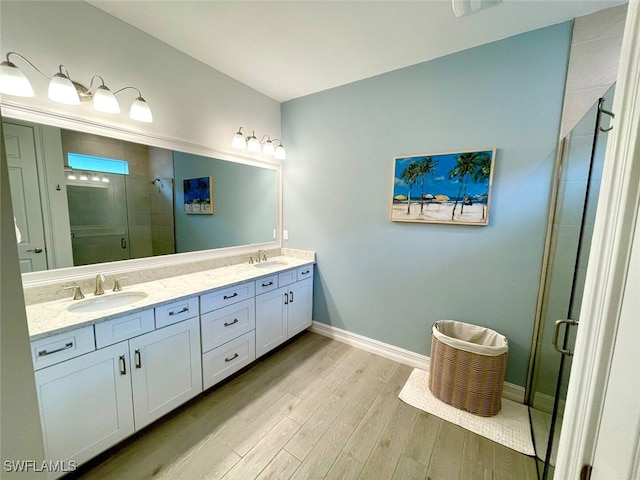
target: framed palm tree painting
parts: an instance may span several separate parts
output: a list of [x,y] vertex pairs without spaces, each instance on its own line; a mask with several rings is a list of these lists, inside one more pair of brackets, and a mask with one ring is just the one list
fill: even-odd
[[445,153],[412,155],[394,158],[394,172],[391,213],[391,220],[398,222],[435,223],[470,225],[488,225],[496,148],[483,149]]

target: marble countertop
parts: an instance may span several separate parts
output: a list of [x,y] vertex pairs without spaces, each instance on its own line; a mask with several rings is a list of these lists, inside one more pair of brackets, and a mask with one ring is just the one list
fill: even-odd
[[[123,315],[151,308],[178,300],[207,293],[214,290],[271,275],[293,268],[313,264],[313,260],[283,256],[269,258],[270,261],[281,261],[287,264],[275,264],[268,269],[258,268],[254,265],[244,264],[224,267],[157,280],[123,287],[122,293],[131,292],[145,292],[147,296],[139,301],[126,305],[98,311],[81,313],[68,311],[67,308],[77,302],[70,297],[65,299],[32,304],[26,306],[30,340],[35,340],[85,326],[108,320]],[[102,299],[114,294],[108,291]],[[95,298],[91,293],[86,298]]]

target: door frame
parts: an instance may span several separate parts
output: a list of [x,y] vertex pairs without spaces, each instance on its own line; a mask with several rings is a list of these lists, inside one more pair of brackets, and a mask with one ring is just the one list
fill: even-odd
[[[640,177],[640,1],[632,0],[629,4],[622,45],[616,90],[612,111],[616,113],[615,123],[607,145],[603,175],[585,285],[584,298],[580,314],[581,321],[577,334],[575,351],[555,472],[556,478],[578,480],[583,465],[592,463],[598,438],[614,349],[617,342],[634,342],[634,338],[616,338],[629,265],[636,220],[640,209],[640,193],[637,189]],[[636,442],[631,438],[620,441]]]

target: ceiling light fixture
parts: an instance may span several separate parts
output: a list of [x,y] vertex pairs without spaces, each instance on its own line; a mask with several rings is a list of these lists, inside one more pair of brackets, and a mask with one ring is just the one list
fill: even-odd
[[[0,65],[0,94],[24,97],[31,97],[36,96],[29,81],[22,71],[10,60],[10,56],[15,56],[20,58],[49,80],[48,98],[56,102],[68,105],[76,105],[92,100],[94,110],[104,113],[120,113],[120,107],[115,95],[125,90],[130,89],[136,90],[138,95],[131,106],[129,114],[130,118],[142,122],[151,123],[153,119],[150,107],[142,96],[140,91],[136,87],[128,86],[113,92],[106,86],[103,78],[97,74],[92,77],[89,87],[72,80],[67,69],[64,65],[59,65],[59,71],[51,79],[24,56],[15,52],[8,52],[5,60]],[[94,83],[97,79],[101,83],[94,88]]]
[[242,132],[243,127],[240,127],[232,139],[232,147],[256,153],[262,151],[263,154],[273,156],[277,159],[282,160],[286,159],[286,152],[279,139],[271,139],[269,135],[264,135],[259,142],[254,132],[249,136],[245,138]]

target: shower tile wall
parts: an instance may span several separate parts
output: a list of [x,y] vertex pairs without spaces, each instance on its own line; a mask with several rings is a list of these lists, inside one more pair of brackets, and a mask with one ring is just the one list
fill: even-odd
[[173,156],[172,151],[154,147],[149,147],[149,157],[150,179],[160,179],[151,186],[150,184],[152,245],[153,255],[161,255],[175,253],[173,190],[174,173],[173,168]]
[[[129,239],[130,258],[140,258],[154,255],[153,239],[152,206],[156,203],[151,201],[154,189],[150,182],[154,176],[149,150],[147,146],[100,136],[62,129],[61,133],[63,150],[65,157],[68,152],[74,152],[89,155],[126,160],[129,164],[130,174],[125,177]],[[173,232],[170,236],[172,244]],[[164,234],[161,241],[168,235]],[[171,231],[173,226],[171,217]]]

